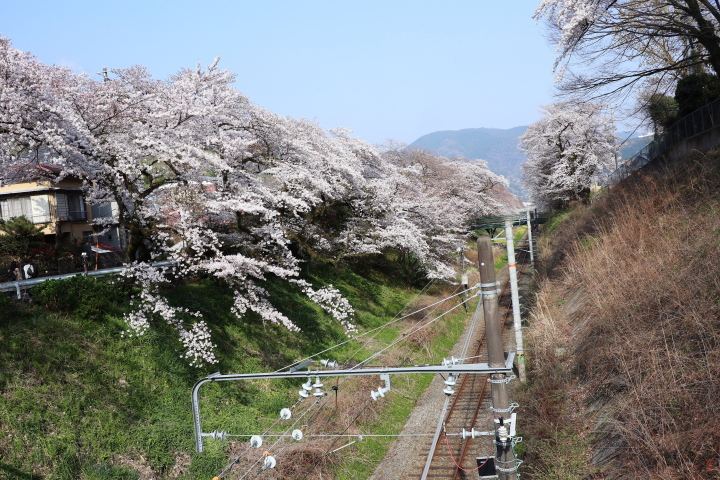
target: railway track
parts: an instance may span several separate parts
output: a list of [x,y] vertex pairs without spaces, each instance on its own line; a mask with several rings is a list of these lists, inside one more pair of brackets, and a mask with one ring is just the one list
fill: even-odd
[[[474,375],[466,374],[456,380],[455,393],[445,399],[445,403],[435,435],[416,451],[418,468],[416,473],[410,473],[406,478],[435,479],[451,479],[478,478],[476,457],[494,456],[495,448],[492,442],[493,437],[464,438],[460,435],[463,430],[487,431],[492,429],[490,422],[490,389],[487,375]],[[480,313],[474,315],[475,325],[467,340],[463,358],[487,356],[482,308],[479,308]],[[512,310],[509,277],[506,267],[497,278],[501,281],[502,289],[499,299],[500,317],[503,324],[505,346],[509,344],[506,335],[513,330],[504,327],[512,324]],[[516,258],[519,282],[522,286],[523,274],[529,272],[529,256],[527,252],[527,241],[519,242]]]

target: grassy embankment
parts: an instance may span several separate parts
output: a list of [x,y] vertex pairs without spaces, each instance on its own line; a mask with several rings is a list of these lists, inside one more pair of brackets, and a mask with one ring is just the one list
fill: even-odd
[[575,206],[544,226],[539,287],[528,330],[532,376],[520,399],[526,465],[520,470],[527,479],[647,478],[660,479],[720,479],[720,418],[716,415],[720,397],[720,259],[720,154],[712,151],[706,155],[698,154],[660,173],[642,172],[596,199],[590,206]]
[[[179,356],[180,345],[170,327],[159,325],[141,338],[122,338],[122,313],[130,309],[127,288],[78,278],[71,284],[59,284],[31,307],[0,296],[0,479],[128,479],[213,478],[247,443],[247,437],[237,437],[228,442],[205,440],[205,453],[195,454],[190,406],[190,389],[196,380],[212,372],[234,373],[271,371],[345,340],[339,325],[293,289],[269,283],[273,302],[303,329],[300,335],[250,317],[239,322],[230,312],[231,298],[228,292],[208,279],[180,286],[166,292],[173,303],[201,312],[210,326],[221,363],[203,369],[191,368]],[[205,386],[200,392],[204,431],[226,430],[230,433],[254,434],[276,421],[280,409],[294,403],[301,381],[224,382]],[[404,287],[395,272],[368,269],[361,275],[348,269],[333,269],[319,264],[304,273],[316,285],[332,283],[350,300],[357,312],[355,321],[364,331],[389,322],[418,291]],[[379,379],[366,379],[338,388],[338,411],[328,407],[324,425],[310,425],[308,432],[319,432],[311,427],[335,427],[346,424],[352,434],[359,424],[364,433],[397,431],[432,376],[401,376],[393,381],[393,402],[375,402],[354,419],[351,406],[369,399],[369,390],[379,387]],[[374,463],[383,456],[389,442],[366,439],[339,455],[321,456],[332,445],[320,443],[289,451],[286,459],[278,457],[277,476],[290,475],[313,478],[314,470],[336,474],[338,478],[360,478],[371,473]],[[377,363],[440,359],[461,332],[465,313],[463,309],[413,336]],[[367,347],[351,341],[328,356],[344,361],[351,357],[356,362],[384,346],[421,317],[415,316],[380,332]],[[437,288],[431,293],[442,298],[449,293],[447,288]]]

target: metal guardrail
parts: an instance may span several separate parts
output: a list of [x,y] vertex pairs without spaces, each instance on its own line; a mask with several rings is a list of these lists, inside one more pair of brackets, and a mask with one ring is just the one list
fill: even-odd
[[[0,291],[16,291],[18,300],[22,298],[22,289],[26,289],[49,280],[59,280],[68,279],[75,276],[80,275],[92,277],[100,277],[122,273],[127,268],[123,266],[105,269],[95,270],[90,270],[83,272],[74,272],[66,274],[35,278],[18,281],[0,283]],[[176,265],[178,263],[173,260],[165,260],[167,261],[153,262],[152,267],[167,267]]]
[[637,153],[624,162],[608,177],[607,186],[614,185],[634,172],[642,168],[656,158],[665,153],[672,147],[699,134],[720,126],[720,99],[709,103],[682,118],[664,131],[654,140]]

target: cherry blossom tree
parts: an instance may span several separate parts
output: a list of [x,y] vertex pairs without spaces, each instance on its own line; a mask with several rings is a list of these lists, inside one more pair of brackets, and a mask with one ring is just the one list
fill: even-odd
[[[184,69],[166,80],[156,80],[142,66],[112,70],[107,81],[98,81],[56,66],[48,66],[13,48],[7,38],[0,37],[0,182],[13,182],[28,163],[57,166],[62,175],[82,177],[87,201],[97,204],[113,201],[118,207],[118,218],[94,220],[101,226],[118,221],[126,235],[128,264],[123,275],[143,288],[133,303],[135,310],[126,316],[126,336],[142,335],[157,320],[175,327],[189,364],[197,366],[216,362],[211,330],[198,313],[168,304],[161,291],[173,279],[209,275],[234,291],[233,311],[239,318],[254,312],[261,320],[298,330],[292,319],[274,308],[263,285],[268,280],[290,282],[337,319],[348,333],[355,331],[352,307],[333,286],[316,287],[299,277],[301,261],[341,262],[348,258],[399,249],[413,256],[430,276],[449,277],[452,271],[447,263],[462,235],[467,216],[502,208],[491,196],[491,185],[504,181],[482,163],[451,160],[421,152],[407,152],[394,159],[342,129],[326,131],[311,121],[278,116],[254,104],[234,87],[235,74],[219,68],[217,59],[206,68]],[[152,266],[157,258],[174,259],[172,268]]]
[[590,103],[560,102],[544,107],[545,116],[530,126],[520,138],[521,149],[527,154],[528,161],[522,166],[522,176],[535,204],[543,208],[560,208],[575,200],[585,200],[589,198],[590,188],[606,170],[612,166],[617,152],[614,122],[611,116],[604,113],[601,105]]
[[717,2],[702,0],[542,0],[537,7],[534,18],[546,20],[550,30],[550,38],[557,46],[556,68],[559,79],[565,80],[560,88],[573,94],[612,95],[616,93],[627,94],[635,88],[653,86],[652,93],[663,93],[695,66],[710,65],[715,74],[720,74],[720,7]]
[[[507,180],[489,171],[486,162],[480,160],[470,161],[461,158],[449,159],[428,151],[408,148],[402,145],[396,145],[386,150],[385,157],[397,172],[391,179],[393,195],[387,204],[392,206],[395,221],[392,225],[393,230],[413,232],[412,238],[405,237],[403,242],[394,246],[410,254],[426,267],[428,275],[432,277],[445,278],[453,275],[449,260],[467,233],[467,224],[473,218],[490,214],[506,213],[508,209],[493,197],[493,185],[507,185]],[[406,228],[397,228],[405,224]]]

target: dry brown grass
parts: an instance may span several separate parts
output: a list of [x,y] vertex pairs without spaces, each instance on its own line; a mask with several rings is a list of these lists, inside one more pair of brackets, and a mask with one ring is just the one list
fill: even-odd
[[[720,477],[716,464],[720,454],[720,418],[716,415],[720,399],[720,269],[717,264],[720,254],[720,155],[691,158],[673,171],[642,175],[617,188],[589,208],[578,208],[547,247],[563,252],[545,252],[553,269],[539,292],[531,319],[530,338],[534,352],[534,386],[526,393],[530,401],[528,415],[532,434],[547,435],[548,430],[570,421],[572,408],[582,408],[583,418],[596,421],[594,432],[578,430],[581,439],[592,439],[592,459],[603,471],[595,478],[705,479]],[[552,478],[543,474],[542,455],[535,451],[540,468],[528,476],[532,478]],[[546,398],[547,392],[556,392],[562,402]]]

